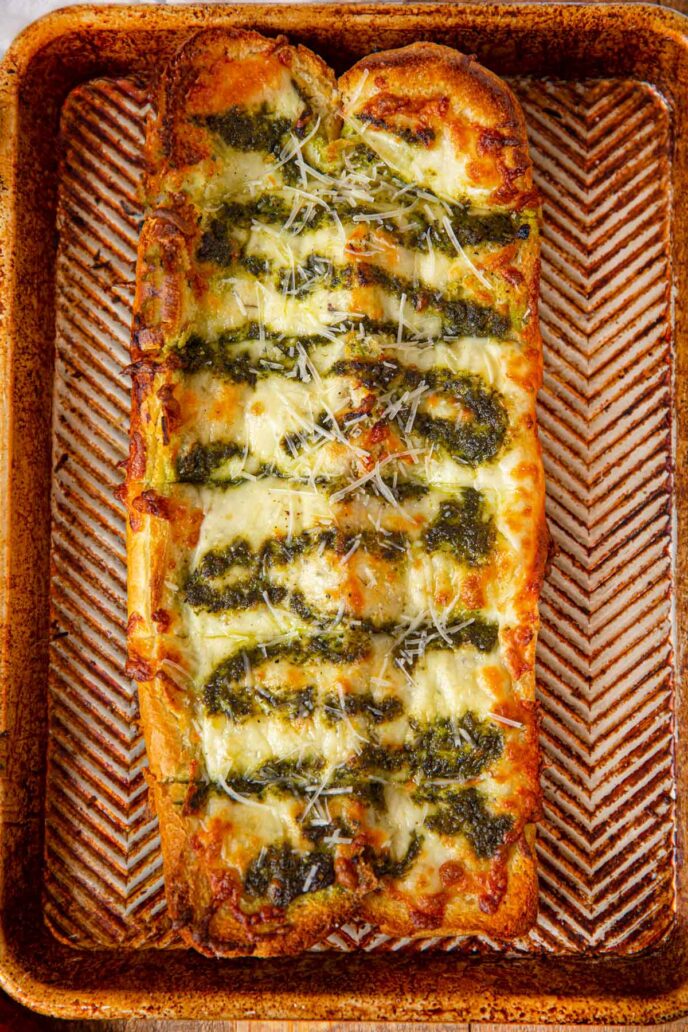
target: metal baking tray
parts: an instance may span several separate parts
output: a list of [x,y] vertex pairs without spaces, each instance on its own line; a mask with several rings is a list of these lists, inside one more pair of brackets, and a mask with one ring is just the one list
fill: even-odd
[[[632,4],[245,5],[236,6],[74,8],[45,17],[18,38],[0,70],[0,432],[2,683],[0,746],[0,979],[9,992],[36,1009],[60,1016],[135,1015],[198,1017],[427,1021],[471,1020],[649,1022],[688,1016],[688,880],[682,864],[686,815],[684,657],[685,621],[688,274],[688,212],[681,200],[688,185],[688,21],[674,9]],[[543,594],[538,676],[542,716],[545,810],[539,831],[540,914],[531,935],[507,946],[480,939],[391,940],[367,926],[347,926],[300,959],[212,961],[180,948],[166,917],[156,822],[148,807],[134,686],[124,677],[125,565],[122,513],[114,497],[127,442],[127,352],[138,228],[143,133],[150,73],[189,31],[212,24],[251,27],[308,44],[340,71],[372,50],[430,38],[457,46],[509,79],[523,103],[545,215],[541,316],[546,356],[539,420],[548,479],[548,515],[556,549]]]

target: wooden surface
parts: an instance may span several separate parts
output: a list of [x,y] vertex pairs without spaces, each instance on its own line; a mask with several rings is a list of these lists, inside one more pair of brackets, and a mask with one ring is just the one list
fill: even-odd
[[[483,1023],[459,1024],[401,1024],[320,1022],[316,1023],[288,1022],[162,1022],[132,1021],[105,1023],[92,1022],[66,1026],[79,1032],[109,1032],[581,1032],[584,1028],[589,1032],[662,1032],[688,1032],[688,1021],[652,1026],[615,1026],[605,1025],[585,1026],[560,1025],[552,1026],[487,1024]],[[55,1022],[47,1028],[57,1028],[65,1023]]]
[[54,1030],[63,1029],[67,1032],[517,1032],[580,1032],[584,1028],[589,1032],[666,1032],[686,1032],[688,1025],[686,1021],[675,1023],[651,1026],[614,1026],[606,1025],[584,1026],[560,1025],[552,1026],[487,1024],[483,1023],[460,1024],[383,1024],[324,1022],[309,1023],[295,1022],[250,1022],[182,1021],[178,1022],[134,1021],[94,1022],[62,1022],[49,1019],[37,1019],[35,1026],[7,1026],[15,1032],[32,1032],[45,1029]]
[[686,1032],[688,1025],[687,1021],[676,1023],[651,1026],[615,1026],[605,1025],[585,1026],[560,1025],[552,1026],[487,1024],[483,1023],[425,1025],[427,1024],[314,1023],[286,1022],[281,1023],[243,1022],[162,1022],[133,1021],[129,1022],[84,1023],[78,1024],[56,1022],[44,1027],[57,1029],[58,1026],[81,1032],[170,1032],[580,1032],[584,1029],[588,1032],[661,1032]]
[[[516,1032],[581,1032],[583,1026],[561,1025],[509,1025],[486,1023],[456,1024],[442,1024],[327,1022],[155,1021],[142,1020],[92,1021],[61,1021],[33,1014],[5,997],[0,997],[0,1032]],[[688,1032],[688,1019],[677,1022],[652,1026],[623,1026],[595,1025],[585,1026],[588,1032]]]

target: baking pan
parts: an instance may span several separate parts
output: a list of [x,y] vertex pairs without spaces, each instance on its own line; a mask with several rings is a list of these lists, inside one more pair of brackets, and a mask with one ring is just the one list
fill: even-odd
[[[3,637],[0,841],[0,975],[5,988],[30,1006],[59,1016],[116,1015],[426,1021],[473,1020],[651,1022],[688,1015],[688,883],[683,867],[686,797],[684,669],[686,528],[687,213],[681,201],[688,182],[688,22],[676,10],[642,5],[589,4],[258,5],[189,7],[74,8],[46,17],[18,38],[0,71],[0,337],[2,341],[0,601]],[[339,71],[372,50],[429,38],[459,46],[511,81],[524,106],[545,214],[541,316],[546,353],[540,419],[548,478],[548,516],[557,548],[543,595],[538,675],[543,717],[545,811],[539,834],[540,916],[531,935],[505,948],[485,939],[393,941],[366,927],[348,926],[300,959],[212,961],[180,949],[166,918],[155,821],[147,807],[135,692],[124,676],[124,518],[113,497],[127,435],[127,340],[140,209],[141,146],[150,72],[190,30],[211,25],[245,26],[289,36],[314,48]]]

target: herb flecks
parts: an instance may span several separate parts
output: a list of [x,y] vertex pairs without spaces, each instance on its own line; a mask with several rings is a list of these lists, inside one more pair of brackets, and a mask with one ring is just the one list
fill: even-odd
[[365,112],[358,112],[355,117],[362,123],[388,132],[410,145],[427,147],[435,141],[435,132],[431,127],[425,126],[414,128],[410,126],[397,124],[388,121],[381,117]]
[[493,547],[495,538],[494,518],[486,512],[484,497],[480,492],[470,487],[464,488],[456,500],[448,500],[440,503],[439,514],[424,533],[424,542],[428,552],[449,551],[471,566],[477,566],[485,562]]
[[466,611],[454,610],[440,621],[429,618],[410,627],[407,631],[397,635],[397,643],[394,649],[395,664],[403,671],[409,672],[428,652],[458,648],[464,645],[469,645],[484,653],[492,652],[497,645],[499,629],[497,623],[487,619],[479,611]]
[[242,684],[225,683],[222,688],[221,711],[231,720],[236,723],[259,715],[280,716],[290,720],[299,720],[311,717],[316,709],[317,701],[315,688],[311,685],[299,688],[268,688],[262,685],[252,687]]
[[[373,716],[370,721],[372,738],[364,743],[346,764],[331,771],[327,780],[327,787],[352,787],[355,792],[367,793],[370,785],[389,783],[403,785],[411,779],[423,785],[428,799],[435,793],[439,797],[448,783],[464,783],[476,779],[495,763],[503,753],[504,741],[501,731],[492,722],[479,720],[470,710],[457,719],[442,718],[430,723],[419,723],[412,718],[408,723],[408,738],[399,745],[384,744],[375,739],[378,733],[372,729],[403,714],[403,705],[396,699],[398,705],[381,720]],[[263,795],[270,790],[301,796],[313,791],[314,776],[325,768],[325,759],[319,755],[292,760],[272,760],[251,771],[229,772],[224,783],[243,795]],[[308,702],[312,706],[311,713],[323,712],[328,720],[332,700],[326,695],[323,706],[317,706],[312,695]],[[369,708],[364,705],[347,716],[363,715],[369,718]],[[262,689],[245,689],[258,694]],[[360,699],[368,703],[365,693]]]
[[421,771],[429,779],[443,778],[469,780],[478,776],[502,755],[504,744],[503,735],[496,726],[488,721],[480,721],[469,710],[460,719],[441,718],[428,726],[419,728],[412,748],[413,766],[415,771]]
[[411,306],[417,310],[434,312],[441,318],[441,333],[446,336],[505,337],[509,330],[509,318],[491,307],[482,305],[465,297],[449,295],[438,290],[423,286],[420,282],[407,279],[391,273],[379,265],[359,262],[356,267],[356,279],[359,286],[376,286],[395,296],[403,295],[411,300]]
[[[259,549],[253,550],[244,538],[237,539],[228,546],[206,552],[196,569],[187,576],[183,590],[184,601],[196,609],[214,612],[247,608],[265,601],[275,605],[285,602],[289,594],[285,588],[271,581],[269,575],[270,569],[287,566],[299,558],[314,552],[323,553],[327,550],[345,560],[359,550],[393,563],[398,563],[406,558],[408,541],[402,532],[380,532],[365,530],[357,534],[343,534],[331,529],[316,531],[307,530],[291,538],[277,537],[267,539]],[[304,598],[295,591],[289,595],[289,605],[306,620],[319,620],[307,608]],[[227,582],[219,580],[228,576],[232,578]],[[326,623],[329,617],[322,616]]]
[[[203,226],[202,233],[204,260],[215,261],[222,266],[230,265],[242,253],[239,238],[257,222],[272,226],[280,225],[288,235],[318,230],[325,226],[349,225],[355,215],[364,220],[372,216],[376,228],[383,230],[406,249],[426,253],[434,250],[456,258],[456,242],[461,248],[488,245],[504,246],[514,241],[528,239],[531,225],[514,214],[506,212],[476,213],[467,206],[435,200],[435,217],[429,216],[426,196],[420,197],[417,192],[406,188],[404,208],[412,207],[412,213],[404,215],[400,223],[395,211],[400,205],[390,196],[389,213],[360,201],[353,207],[347,200],[334,195],[322,204],[305,204],[296,217],[290,219],[292,204],[274,192],[261,194],[249,201],[227,201]],[[281,166],[282,176],[289,185],[299,187],[299,176],[292,160]],[[340,275],[350,275],[352,270],[345,267],[340,270]],[[365,251],[365,239],[359,243]]]
[[297,666],[312,662],[321,662],[339,664],[357,662],[370,652],[371,645],[370,636],[363,631],[358,629],[305,636],[294,640],[280,641],[259,645],[233,653],[216,667],[203,689],[205,706],[211,714],[225,711],[227,698],[231,701],[231,692],[238,683],[245,683],[249,672],[254,668],[277,660],[286,659]]
[[257,111],[251,112],[241,105],[234,105],[220,114],[207,115],[202,119],[211,131],[219,136],[227,145],[244,152],[256,151],[278,154],[288,134],[296,129],[295,123],[285,117],[277,116],[270,112],[267,105],[263,104]]
[[[205,372],[217,374],[231,381],[255,384],[257,380],[276,374],[289,376],[296,364],[296,344],[304,353],[314,346],[331,343],[324,335],[305,335],[295,338],[272,333],[260,327],[258,323],[249,322],[242,330],[226,332],[213,339],[207,339],[196,333],[191,333],[184,343],[174,349],[173,354],[183,372],[190,374]],[[260,353],[253,356],[246,346],[260,341]]]
[[400,700],[392,695],[377,700],[371,691],[362,693],[332,694],[327,695],[323,702],[323,709],[327,722],[334,725],[349,717],[364,716],[377,726],[396,719],[403,714],[404,708]]
[[268,846],[252,861],[246,873],[244,885],[247,896],[255,898],[267,898],[274,906],[285,908],[295,899],[305,894],[321,891],[333,885],[335,881],[334,861],[330,852],[314,851],[303,854],[286,844]]
[[418,802],[433,802],[437,807],[425,820],[426,827],[443,835],[452,836],[463,834],[470,842],[477,856],[482,859],[489,859],[497,853],[514,824],[514,818],[508,814],[493,814],[488,810],[484,794],[473,786],[459,789],[422,786],[415,792],[414,797]]
[[[370,391],[385,392],[393,397],[383,412],[372,408],[367,422],[377,425],[392,419],[404,434],[415,434],[441,447],[457,461],[470,465],[483,464],[495,458],[505,443],[508,427],[508,417],[504,401],[500,393],[487,385],[481,377],[470,373],[455,373],[444,366],[425,371],[410,365],[403,365],[395,359],[385,358],[380,360],[340,359],[333,364],[327,375],[350,377]],[[465,419],[438,418],[429,414],[424,407],[432,394],[450,397],[465,410]],[[285,451],[296,451],[318,436],[317,430],[293,435],[282,443]],[[351,435],[357,424],[347,423],[345,417],[338,429],[346,435]],[[414,405],[404,400],[415,392],[418,396]]]
[[308,794],[308,789],[315,777],[324,767],[324,760],[320,757],[296,759],[275,759],[267,761],[257,768],[249,772],[228,774],[224,780],[228,787],[242,796],[251,796],[262,798],[268,791],[278,794],[304,796]]
[[408,873],[420,853],[424,839],[418,832],[416,830],[411,834],[407,848],[403,855],[397,859],[393,859],[389,849],[371,855],[371,865],[378,878],[386,878],[396,880],[401,878]]
[[177,479],[181,482],[200,484],[205,483],[213,479],[216,472],[230,459],[242,455],[242,449],[234,442],[219,441],[207,444],[196,442],[187,450],[180,453],[176,461],[176,469]]

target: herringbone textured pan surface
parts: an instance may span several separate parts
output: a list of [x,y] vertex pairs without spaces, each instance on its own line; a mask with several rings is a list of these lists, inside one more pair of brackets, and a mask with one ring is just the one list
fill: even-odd
[[[635,952],[657,943],[671,927],[674,902],[671,595],[671,280],[669,264],[669,117],[662,100],[643,84],[627,82],[546,83],[515,83],[526,112],[537,179],[545,201],[541,317],[545,348],[545,381],[540,402],[540,422],[548,481],[548,516],[557,550],[544,588],[538,674],[543,723],[545,815],[539,830],[540,914],[536,929],[515,950]],[[114,494],[126,450],[128,410],[127,352],[137,234],[145,94],[127,82],[99,82],[77,89],[64,111],[65,157],[61,185],[54,449],[51,708],[46,840],[45,912],[55,933],[79,946],[170,945],[155,821],[146,807],[145,749],[138,729],[135,687],[122,675],[125,628],[124,520]],[[346,927],[324,946],[404,949],[370,929]],[[497,949],[488,940],[433,940],[419,948]]]

